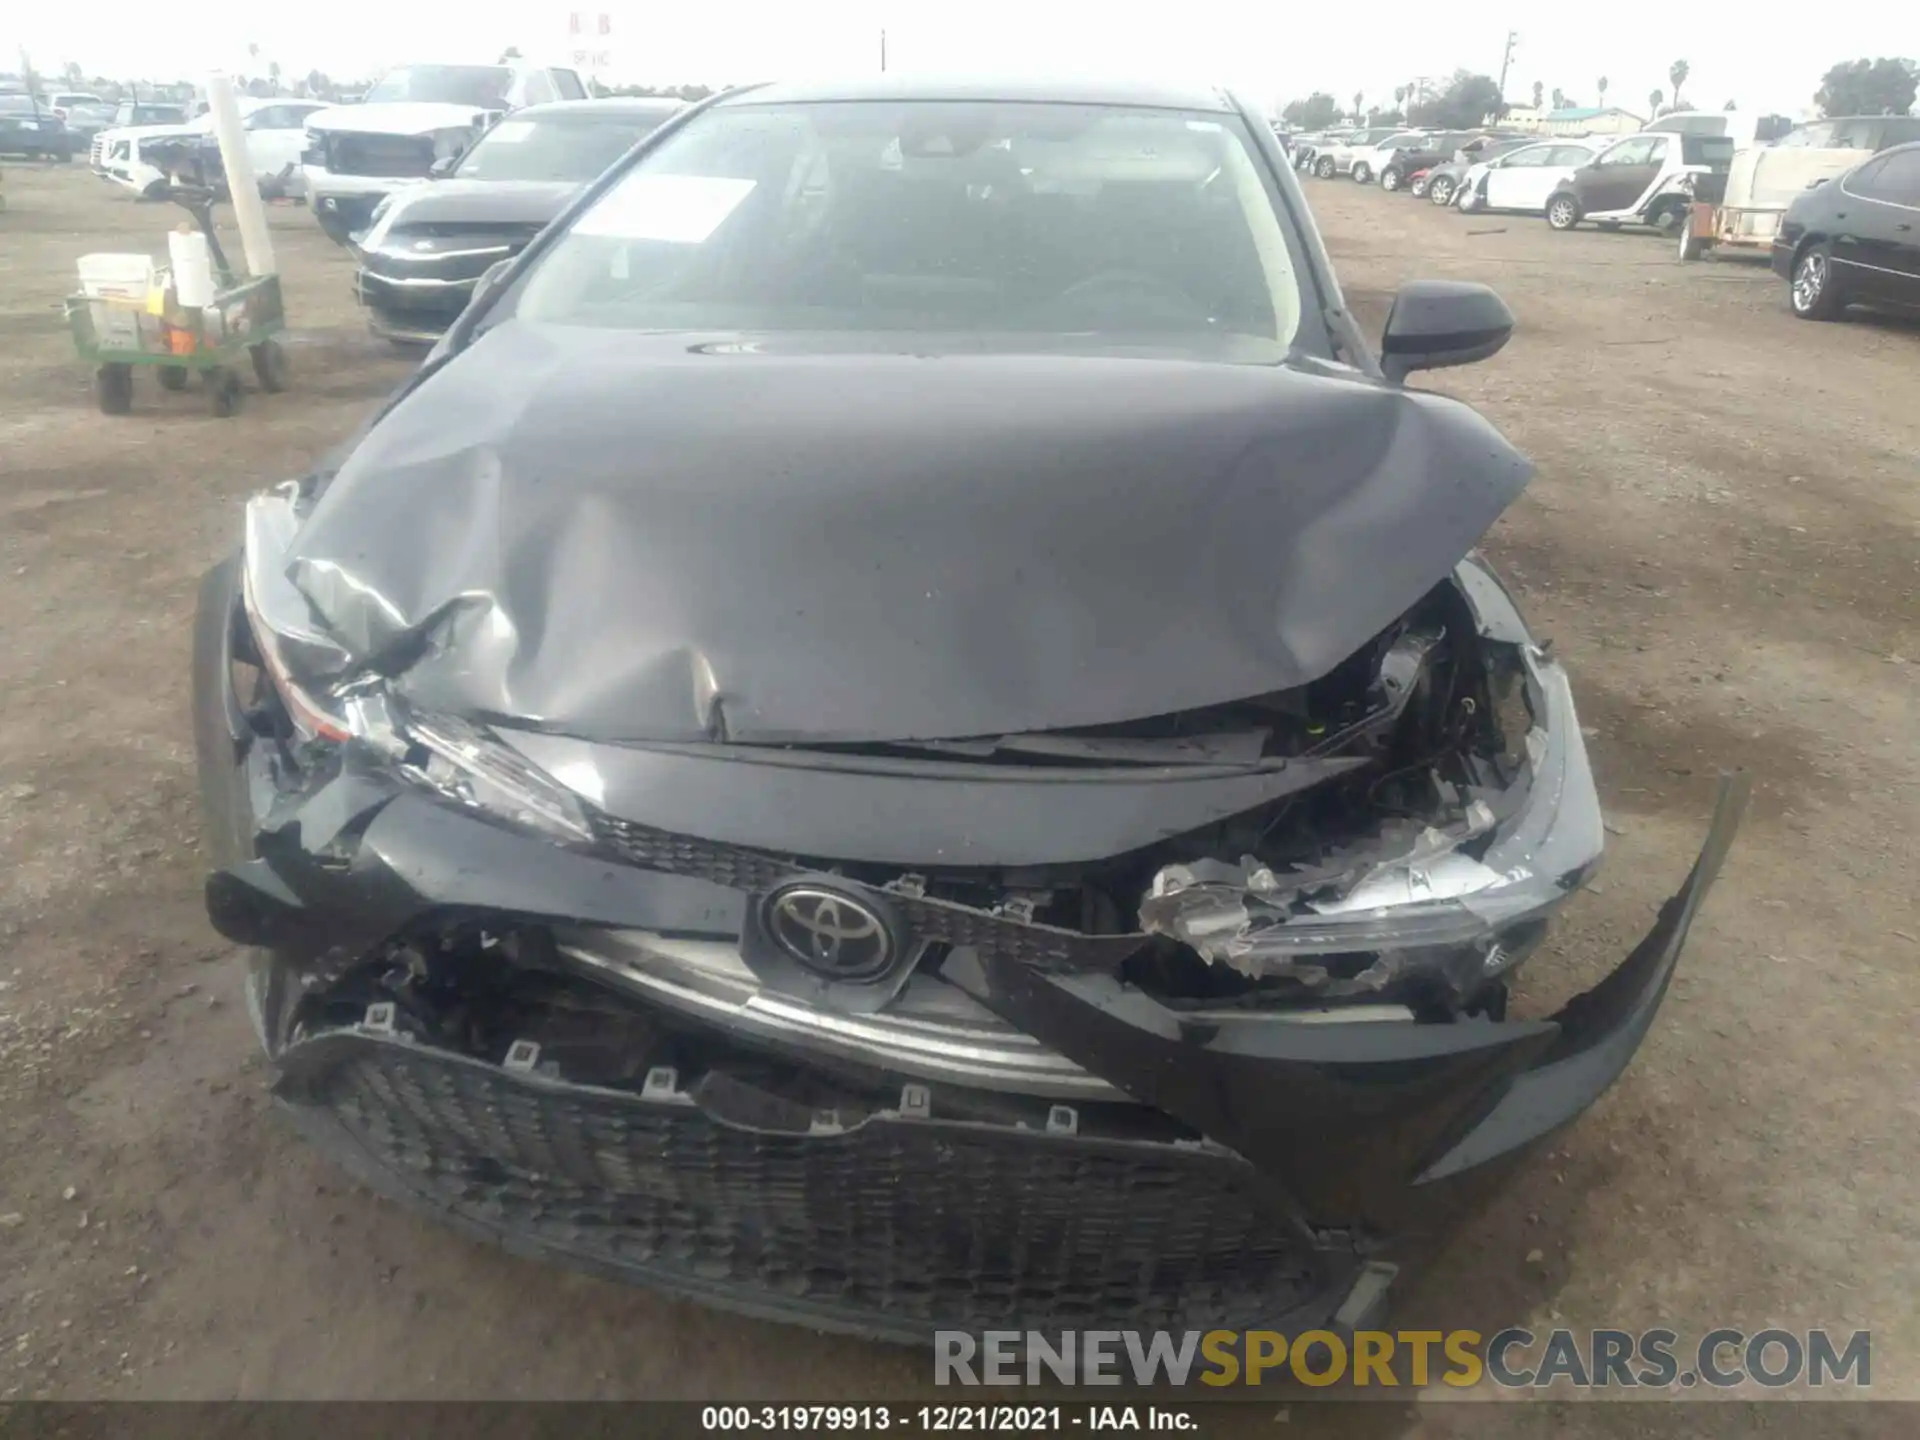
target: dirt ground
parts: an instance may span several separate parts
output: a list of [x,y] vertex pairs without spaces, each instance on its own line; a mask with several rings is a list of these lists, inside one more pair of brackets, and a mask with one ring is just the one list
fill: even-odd
[[[1532,971],[1536,988],[1566,994],[1626,952],[1687,868],[1721,767],[1751,768],[1756,803],[1656,1027],[1624,1081],[1513,1188],[1400,1305],[1402,1322],[1496,1330],[1505,1324],[1872,1329],[1874,1393],[1920,1399],[1920,1065],[1917,1061],[1920,603],[1920,327],[1887,321],[1797,323],[1765,268],[1735,262],[1682,266],[1651,237],[1550,232],[1535,218],[1466,217],[1342,182],[1312,182],[1309,192],[1355,309],[1376,332],[1393,286],[1420,275],[1495,283],[1520,318],[1512,345],[1493,361],[1425,381],[1475,402],[1539,462],[1539,476],[1489,545],[1572,670],[1611,823],[1608,867]],[[0,1397],[491,1397],[875,1398],[924,1388],[924,1356],[733,1319],[499,1255],[367,1196],[302,1148],[269,1109],[240,997],[241,961],[204,923],[187,687],[190,612],[199,573],[237,542],[240,497],[303,469],[400,380],[408,362],[364,335],[349,293],[349,263],[296,207],[272,211],[293,320],[293,389],[216,421],[195,392],[166,396],[143,377],[131,417],[101,417],[59,312],[80,253],[162,247],[177,210],[133,203],[82,168],[8,166],[0,225],[0,981]],[[1454,1434],[1446,1405],[1399,1403],[1350,1424],[1416,1434]],[[1614,1433],[1617,1421],[1581,1405],[1555,1433]]]

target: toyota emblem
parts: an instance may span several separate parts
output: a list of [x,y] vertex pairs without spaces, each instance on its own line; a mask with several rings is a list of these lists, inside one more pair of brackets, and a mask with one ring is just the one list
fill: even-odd
[[884,919],[874,908],[844,892],[807,884],[786,887],[769,897],[766,908],[767,930],[780,949],[806,968],[824,976],[841,979],[867,978],[885,971],[894,954],[894,940]]

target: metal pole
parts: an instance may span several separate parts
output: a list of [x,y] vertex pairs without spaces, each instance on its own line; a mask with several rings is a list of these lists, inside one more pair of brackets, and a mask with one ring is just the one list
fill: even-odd
[[232,83],[224,73],[215,72],[207,78],[207,93],[214,132],[218,140],[230,194],[250,273],[256,277],[278,272],[263,205]]
[[883,27],[879,33],[879,52],[880,70],[883,74],[887,69],[887,39],[886,32]]
[[1518,33],[1510,30],[1507,34],[1499,81],[1499,92],[1500,100],[1504,104],[1506,86],[1511,58],[1518,39]]

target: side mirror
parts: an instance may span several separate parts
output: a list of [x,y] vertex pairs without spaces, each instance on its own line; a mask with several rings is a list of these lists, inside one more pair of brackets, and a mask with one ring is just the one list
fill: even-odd
[[1399,384],[1412,371],[1463,365],[1483,360],[1497,353],[1509,341],[1515,322],[1510,310],[1494,291],[1483,285],[1457,281],[1427,280],[1409,282],[1398,290],[1383,333],[1381,363],[1387,379]]
[[449,175],[459,163],[463,155],[458,153],[437,159],[430,165],[427,175],[429,179],[435,179],[444,178]]

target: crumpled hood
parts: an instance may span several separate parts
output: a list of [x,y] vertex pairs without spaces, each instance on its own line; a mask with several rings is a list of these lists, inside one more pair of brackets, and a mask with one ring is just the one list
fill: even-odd
[[485,107],[435,102],[389,102],[333,107],[313,112],[305,120],[307,129],[337,133],[372,133],[398,135],[424,135],[440,130],[474,126],[483,123],[488,112]]
[[395,405],[348,457],[285,552],[286,574],[340,644],[423,708],[518,720],[591,739],[821,742],[994,735],[1142,718],[1295,686],[1326,673],[1442,579],[1527,483],[1532,467],[1467,406],[1342,373],[1185,360],[1020,354],[837,353],[790,338],[664,336],[507,321]]
[[511,225],[548,223],[582,187],[579,182],[496,181],[442,179],[397,191],[388,211],[391,228],[439,222],[497,222]]

